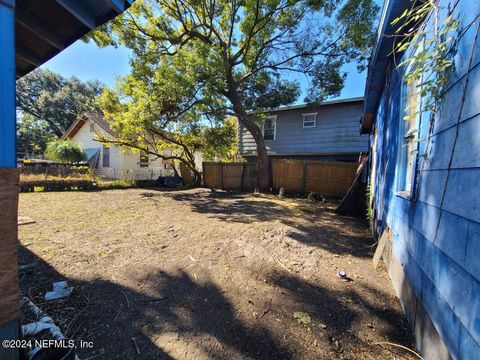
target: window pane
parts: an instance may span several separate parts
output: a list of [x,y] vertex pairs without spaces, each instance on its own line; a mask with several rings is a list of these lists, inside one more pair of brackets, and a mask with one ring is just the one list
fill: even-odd
[[110,148],[105,146],[105,143],[103,146],[103,156],[102,163],[103,167],[109,167],[110,153]]
[[315,127],[316,125],[316,115],[304,115],[303,118],[303,127]]
[[263,129],[264,139],[267,140],[274,140],[275,138],[275,129],[276,123],[275,118],[269,118],[265,120]]
[[402,148],[399,148],[399,175],[398,190],[408,192],[412,191],[412,185],[414,181],[416,160],[418,129],[417,119],[419,114],[420,106],[420,94],[417,81],[412,81],[409,83],[404,83],[402,87],[402,102],[403,114],[400,125],[399,131],[400,139],[399,144]]
[[140,167],[148,167],[149,165],[149,161],[148,154],[142,152],[141,154],[140,152]]
[[264,139],[267,140],[273,140],[274,138],[274,131],[270,129],[269,130],[265,130],[264,133]]

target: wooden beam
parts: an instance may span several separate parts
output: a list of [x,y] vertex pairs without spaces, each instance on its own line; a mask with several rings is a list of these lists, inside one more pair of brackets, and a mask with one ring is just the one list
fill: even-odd
[[65,8],[69,12],[79,21],[87,27],[92,30],[96,27],[96,22],[93,16],[89,12],[89,11],[82,6],[80,1],[72,0],[57,0],[57,2]]
[[17,46],[16,53],[16,55],[22,59],[30,64],[35,66],[38,67],[42,64],[42,61],[39,56],[35,55],[34,53],[27,49],[20,46]]
[[[16,120],[15,97],[15,0],[0,0],[0,147],[0,208],[2,212],[0,219],[0,286],[1,290],[0,299],[0,341],[11,340],[18,340],[20,332],[19,326],[20,322],[17,244],[18,240],[17,223],[18,201],[18,177],[16,153]],[[0,358],[7,360],[18,360],[20,354],[19,350],[12,347],[0,346]]]
[[17,9],[15,17],[16,22],[36,35],[58,49],[62,51],[65,47],[63,42],[61,38],[58,34],[53,31],[46,29],[45,25],[39,22],[25,13]]

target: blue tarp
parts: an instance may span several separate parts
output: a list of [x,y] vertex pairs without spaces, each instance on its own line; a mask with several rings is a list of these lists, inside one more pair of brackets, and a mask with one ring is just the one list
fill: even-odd
[[93,169],[97,167],[97,165],[100,153],[100,148],[88,148],[83,151],[86,153],[87,157],[86,163],[90,166],[89,167]]

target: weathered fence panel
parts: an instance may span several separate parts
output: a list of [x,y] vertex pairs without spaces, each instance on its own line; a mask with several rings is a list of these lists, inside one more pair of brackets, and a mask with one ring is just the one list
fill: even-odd
[[347,192],[353,180],[358,164],[356,163],[334,162],[311,162],[306,164],[305,188],[305,192],[313,191],[318,193],[343,197]]
[[[272,188],[276,191],[283,187],[286,192],[297,193],[302,193],[315,192],[330,196],[343,197],[346,193],[354,177],[357,167],[357,163],[303,160],[272,160],[271,164]],[[209,162],[203,164],[204,185],[207,187],[229,190],[254,190],[255,165],[246,163],[219,163]]]
[[283,187],[287,192],[304,192],[304,161],[288,160],[273,160],[271,165],[272,183],[272,187],[274,190],[278,190]]
[[204,162],[203,167],[204,186],[214,188],[229,190],[254,190],[254,173],[255,165],[246,163],[226,163]]

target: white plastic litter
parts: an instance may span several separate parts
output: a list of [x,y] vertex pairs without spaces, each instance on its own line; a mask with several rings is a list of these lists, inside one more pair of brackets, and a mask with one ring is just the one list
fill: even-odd
[[47,292],[45,295],[45,300],[48,301],[54,300],[70,296],[73,290],[73,287],[69,287],[67,281],[61,281],[59,282],[53,283],[53,291]]

